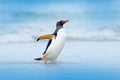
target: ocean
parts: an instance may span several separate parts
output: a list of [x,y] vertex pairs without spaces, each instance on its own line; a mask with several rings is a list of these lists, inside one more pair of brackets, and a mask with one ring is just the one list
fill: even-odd
[[[33,65],[27,64],[23,64],[22,66],[18,64],[16,65],[7,65],[0,67],[0,68],[4,68],[0,71],[3,73],[0,73],[0,79],[5,80],[10,80],[10,79],[14,80],[18,79],[16,80],[22,80],[20,79],[25,80],[27,79],[32,80],[52,80],[50,79],[55,80],[65,80],[67,79],[72,80],[76,79],[77,80],[102,80],[100,79],[105,80],[119,80],[120,78],[119,76],[120,72],[115,69],[109,70],[103,69],[99,69],[83,68],[77,68],[73,66],[70,65],[72,64],[67,64],[65,65],[70,66],[69,68],[67,67],[63,64],[57,65],[58,66],[52,65],[46,65],[48,66],[37,64],[38,65],[32,64]],[[78,64],[77,66],[79,66]]]
[[[120,80],[120,48],[119,50],[120,44],[120,7],[120,0],[0,0],[0,80],[57,80],[67,80],[65,79],[72,80]],[[53,33],[56,27],[56,22],[62,19],[67,19],[70,21],[64,25],[67,35],[67,40],[65,46],[62,51],[57,60],[56,63],[53,64],[49,62],[45,65],[43,61],[39,62],[35,61],[34,58],[40,57],[44,51],[48,40],[37,42],[35,41],[40,35],[49,33]]]
[[66,32],[70,35],[66,35],[68,36],[68,40],[80,40],[84,41],[85,40],[89,41],[103,40],[101,41],[112,40],[119,41],[120,39],[120,24],[119,22],[120,18],[119,13],[120,13],[119,5],[120,1],[116,0],[115,1],[109,0],[100,0],[102,1],[94,0],[79,0],[71,1],[73,0],[67,1],[69,0],[61,1],[55,1],[57,0],[51,1],[47,0],[43,1],[35,0],[36,1],[30,0],[31,1],[23,0],[11,0],[13,1],[6,0],[2,0],[0,4],[0,43],[13,43],[30,42],[34,42],[38,36],[39,36],[46,33],[53,33],[55,29],[56,23],[58,21],[62,19],[68,19],[69,21],[70,22],[64,25]]

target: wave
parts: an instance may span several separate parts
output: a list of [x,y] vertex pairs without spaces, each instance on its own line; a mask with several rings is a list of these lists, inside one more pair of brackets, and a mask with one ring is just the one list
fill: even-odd
[[68,40],[73,40],[86,41],[120,41],[120,33],[115,32],[111,30],[104,30],[102,31],[79,31],[75,33],[70,33],[68,37],[70,39]]
[[[95,30],[83,29],[77,28],[79,29],[72,29],[68,28],[68,30],[66,27],[67,36],[67,40],[70,41],[76,41],[74,40],[81,41],[100,41],[98,40],[104,41],[106,40],[107,41],[109,40],[120,41],[120,30],[119,32],[117,28],[117,32],[116,29],[105,29],[99,30],[101,29]],[[37,38],[37,37],[43,34],[50,33],[54,31],[52,29],[48,30],[48,28],[40,28],[42,27],[32,28],[29,27],[27,28],[16,30],[15,31],[2,34],[0,34],[0,43],[20,43],[35,42]],[[51,32],[48,32],[49,31]]]
[[[107,41],[109,40],[120,41],[120,27],[116,25],[120,25],[119,22],[119,20],[117,18],[111,19],[106,14],[100,13],[96,9],[96,7],[89,7],[91,6],[83,2],[82,3],[74,2],[75,3],[69,2],[55,2],[57,3],[37,4],[27,4],[23,6],[22,6],[18,3],[19,5],[15,4],[19,7],[15,7],[15,5],[10,4],[12,3],[5,5],[1,5],[4,7],[4,6],[8,8],[1,8],[0,13],[0,43],[20,43],[35,42],[38,36],[43,35],[41,34],[51,33],[54,31],[55,27],[55,23],[56,21],[64,18],[65,19],[69,19],[70,21],[65,27],[67,34],[67,40],[73,41],[77,40],[78,41],[93,41],[98,40],[96,41],[102,40],[102,41],[106,40]],[[104,26],[109,26],[107,27],[102,27]],[[110,14],[108,15],[112,15],[114,14]],[[115,15],[116,17],[118,16],[116,15]]]

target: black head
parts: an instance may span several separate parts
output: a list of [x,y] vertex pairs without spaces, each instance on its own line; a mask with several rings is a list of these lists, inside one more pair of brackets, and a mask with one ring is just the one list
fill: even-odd
[[56,27],[60,27],[61,26],[62,27],[65,23],[69,21],[70,20],[61,20],[57,22]]

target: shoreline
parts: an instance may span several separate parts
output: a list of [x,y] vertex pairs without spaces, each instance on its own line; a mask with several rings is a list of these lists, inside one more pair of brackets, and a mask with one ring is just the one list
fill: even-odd
[[25,79],[32,80],[67,80],[65,79],[74,80],[118,80],[120,79],[119,73],[120,75],[120,52],[119,45],[120,47],[120,42],[97,42],[93,41],[95,42],[66,42],[65,46],[64,46],[63,50],[59,56],[56,64],[53,64],[49,63],[45,64],[42,62],[38,62],[33,59],[37,57],[42,55],[41,54],[44,50],[47,43],[45,42],[36,43],[18,44],[4,44],[0,45],[0,80],[27,80]]
[[[57,60],[58,62],[69,63],[85,64],[94,65],[104,65],[108,64],[114,66],[120,66],[118,63],[120,62],[120,58],[119,60],[120,55],[119,52],[120,52],[119,48],[120,42],[112,41],[114,42],[100,42],[92,41],[94,42],[88,41],[81,41],[73,42],[69,41],[68,43],[67,41],[62,51]],[[12,44],[4,44],[0,45],[0,50],[1,48],[0,54],[1,52],[0,61],[1,65],[3,63],[4,65],[4,62],[9,64],[10,63],[15,63],[20,62],[18,63],[23,63],[23,64],[27,62],[28,63],[32,63],[37,62],[33,60],[33,59],[39,56],[41,56],[47,44],[47,42],[40,42],[36,43],[22,43]],[[91,59],[91,63],[90,61]]]

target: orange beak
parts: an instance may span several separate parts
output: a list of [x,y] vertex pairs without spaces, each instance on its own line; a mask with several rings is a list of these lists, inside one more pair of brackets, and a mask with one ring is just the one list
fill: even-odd
[[62,20],[63,23],[65,23],[69,22],[69,20]]

